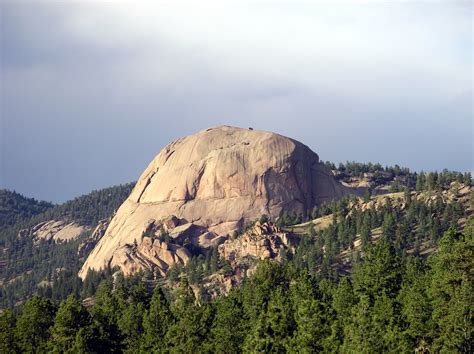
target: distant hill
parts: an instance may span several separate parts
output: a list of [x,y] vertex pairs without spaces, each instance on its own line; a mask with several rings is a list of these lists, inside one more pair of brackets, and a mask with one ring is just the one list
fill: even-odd
[[[0,236],[0,308],[13,305],[30,296],[41,288],[52,284],[55,280],[67,278],[68,282],[59,282],[56,287],[58,293],[49,293],[53,296],[60,298],[74,292],[76,274],[83,260],[78,255],[78,246],[89,237],[93,229],[98,225],[100,220],[110,218],[130,193],[135,183],[130,183],[93,191],[88,194],[76,198],[59,205],[54,205],[21,196],[18,193],[2,190],[0,194],[1,219]],[[84,231],[67,242],[56,242],[53,234],[48,237],[34,238],[34,231],[39,229],[44,234],[58,232],[63,232],[66,227],[82,230]],[[49,225],[53,225],[50,230],[45,229]]]
[[85,195],[80,196],[57,206],[46,211],[33,220],[39,222],[54,219],[65,219],[68,221],[73,221],[80,224],[91,226],[95,226],[102,219],[109,217],[115,211],[128,196],[133,188],[135,183],[128,183],[93,191]]
[[51,203],[37,200],[32,198],[28,198],[14,191],[4,189],[0,189],[0,229],[11,226],[20,221],[23,221],[42,213],[55,206]]

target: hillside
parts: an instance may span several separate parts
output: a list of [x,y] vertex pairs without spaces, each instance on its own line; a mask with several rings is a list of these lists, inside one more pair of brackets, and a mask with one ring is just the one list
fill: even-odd
[[[90,238],[91,233],[98,224],[101,219],[110,218],[131,191],[133,183],[98,190],[56,206],[26,198],[20,199],[23,204],[18,204],[25,209],[14,213],[8,226],[0,230],[0,307],[12,306],[18,302],[30,296],[41,288],[48,289],[50,296],[61,298],[71,293],[75,293],[80,286],[71,272],[76,272],[82,261],[78,254],[78,247]],[[38,213],[31,213],[30,210],[37,210],[39,206],[48,206]],[[19,196],[15,193],[8,193],[14,196]],[[14,212],[12,207],[9,212]],[[67,281],[63,282],[66,277]]]
[[307,222],[296,224],[287,221],[277,220],[273,222],[265,219],[248,226],[246,231],[224,242],[216,250],[220,257],[220,271],[215,271],[219,266],[212,253],[195,257],[184,267],[177,265],[171,271],[166,286],[172,287],[175,280],[185,275],[201,296],[214,297],[227,292],[254,272],[261,260],[265,259],[283,262],[290,259],[296,267],[336,277],[350,272],[353,265],[362,259],[367,248],[381,238],[387,239],[400,254],[426,257],[436,251],[440,236],[449,229],[460,230],[464,229],[467,220],[474,216],[474,194],[471,187],[458,182],[453,182],[450,188],[443,190],[409,191],[373,196],[367,199],[354,197],[349,197],[326,206],[325,214]]
[[[416,351],[470,353],[472,341],[472,325],[473,281],[471,272],[474,255],[474,220],[466,224],[462,233],[452,228],[460,225],[455,217],[446,221],[450,229],[432,241],[438,250],[427,258],[405,252],[389,237],[389,222],[384,222],[382,236],[373,232],[372,241],[366,244],[361,258],[354,258],[351,272],[343,277],[331,270],[330,251],[315,253],[319,248],[302,240],[293,256],[279,261],[263,260],[239,286],[229,289],[228,295],[211,300],[201,296],[196,286],[189,283],[196,271],[174,280],[175,286],[168,288],[159,283],[152,290],[150,275],[142,274],[127,278],[117,275],[101,283],[93,299],[85,301],[86,309],[75,297],[69,297],[58,305],[45,298],[35,297],[26,302],[21,313],[15,316],[7,310],[0,317],[1,333],[0,348],[2,352],[34,350],[38,352],[56,351],[101,352],[106,351],[129,352],[295,352],[411,352]],[[210,258],[208,265],[223,276],[233,271],[225,264]],[[323,258],[322,268],[316,264],[318,255]],[[442,213],[449,215],[454,210],[447,206]],[[420,206],[413,202],[414,210]]]
[[27,198],[18,193],[4,189],[0,189],[0,230],[13,225],[18,222],[29,219],[34,216],[45,212],[45,211],[54,207],[54,205],[50,203],[42,201],[38,201],[32,198]]
[[[74,351],[163,351],[213,352],[270,351],[325,351],[372,352],[424,350],[458,352],[468,352],[472,336],[471,315],[468,304],[472,302],[473,282],[467,270],[472,268],[474,195],[470,175],[451,172],[417,174],[401,168],[406,177],[399,179],[399,173],[387,173],[390,167],[370,173],[347,169],[343,165],[331,171],[336,178],[345,170],[341,183],[367,184],[362,197],[350,196],[322,204],[306,215],[283,212],[277,217],[262,215],[257,220],[250,220],[220,244],[203,248],[185,235],[173,238],[173,219],[169,220],[171,233],[143,235],[142,245],[158,245],[167,251],[179,246],[187,251],[189,257],[185,263],[176,263],[164,272],[143,268],[124,276],[114,268],[89,273],[83,281],[76,276],[85,258],[104,234],[116,209],[130,193],[132,185],[120,186],[92,193],[22,221],[2,231],[2,269],[1,306],[13,308],[17,315],[5,310],[0,316],[0,352],[30,350],[32,343],[27,333],[36,333],[35,350],[41,352],[67,348]],[[72,224],[88,227],[84,233],[69,241],[59,239],[52,230]],[[50,237],[37,239],[37,234],[46,224]],[[131,255],[144,246],[130,244]],[[385,177],[373,179],[383,172]],[[38,328],[50,328],[39,333]]]

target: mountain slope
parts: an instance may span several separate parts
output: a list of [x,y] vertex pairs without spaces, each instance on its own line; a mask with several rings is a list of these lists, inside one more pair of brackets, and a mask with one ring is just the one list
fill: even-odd
[[53,207],[48,204],[45,211],[31,215],[28,208],[14,212],[12,217],[14,221],[11,225],[0,230],[0,307],[12,306],[18,302],[28,297],[33,293],[42,289],[48,289],[50,295],[56,298],[61,298],[71,293],[79,293],[81,285],[77,280],[75,275],[83,261],[78,254],[78,249],[89,237],[92,231],[99,223],[100,219],[110,218],[124,200],[130,193],[134,183],[98,190]]
[[18,193],[4,189],[0,189],[0,229],[11,226],[22,220],[28,219],[34,216],[42,213],[49,209],[54,208],[53,204],[43,201],[38,201],[32,198],[27,198]]

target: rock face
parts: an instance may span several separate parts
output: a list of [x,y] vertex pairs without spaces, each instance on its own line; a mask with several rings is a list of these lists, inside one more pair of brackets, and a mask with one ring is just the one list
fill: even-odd
[[186,248],[157,239],[153,239],[149,237],[144,237],[140,245],[131,245],[127,244],[117,249],[114,253],[110,262],[110,266],[114,267],[118,266],[125,275],[129,275],[142,270],[158,270],[161,275],[165,275],[166,271],[172,266],[178,263],[183,265],[187,263],[191,256]]
[[264,214],[276,219],[284,209],[288,213],[305,214],[321,203],[347,194],[348,189],[337,182],[329,169],[319,162],[319,157],[306,146],[294,140],[274,133],[223,126],[208,129],[172,142],[161,151],[142,174],[130,196],[120,207],[104,235],[87,259],[79,275],[83,278],[89,268],[98,270],[110,265],[112,260],[117,258],[116,252],[124,252],[124,245],[140,244],[152,220],[162,220],[175,216],[179,221],[177,226],[170,220],[171,229],[188,224],[187,228],[194,228],[178,240],[177,244],[191,243],[204,246],[221,243],[227,235],[241,228],[245,222],[255,220]]
[[88,230],[88,228],[84,226],[77,224],[73,222],[70,223],[63,220],[49,220],[51,221],[46,221],[39,224],[30,229],[20,230],[19,237],[31,236],[35,244],[37,244],[42,240],[58,242],[65,242],[73,240],[80,236],[84,232]]
[[219,255],[230,262],[234,266],[238,265],[239,261],[248,256],[261,259],[279,258],[282,250],[291,250],[295,245],[290,234],[283,232],[277,227],[271,223],[263,223],[257,222],[253,227],[240,236],[233,240],[227,240],[218,247]]
[[108,226],[111,220],[109,218],[100,220],[98,224],[92,233],[90,237],[83,241],[79,244],[77,253],[79,257],[83,257],[87,255],[95,246],[100,239],[104,236]]

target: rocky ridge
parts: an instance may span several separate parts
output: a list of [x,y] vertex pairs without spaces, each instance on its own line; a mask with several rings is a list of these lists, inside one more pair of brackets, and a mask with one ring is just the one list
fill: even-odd
[[32,237],[35,244],[38,244],[41,240],[59,242],[65,242],[74,240],[80,236],[80,235],[89,230],[89,227],[78,224],[74,222],[68,222],[64,220],[50,220],[48,221],[42,222],[29,229],[24,229],[19,231],[19,237]]

